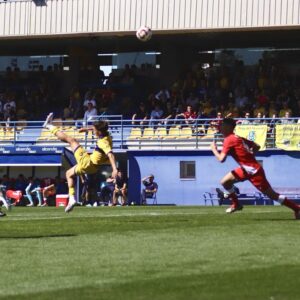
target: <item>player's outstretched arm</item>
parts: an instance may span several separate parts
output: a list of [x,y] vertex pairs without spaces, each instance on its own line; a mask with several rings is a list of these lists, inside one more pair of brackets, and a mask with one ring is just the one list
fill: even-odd
[[85,127],[81,128],[78,130],[79,133],[91,131],[94,129],[91,127]]
[[117,177],[118,170],[117,170],[115,158],[114,154],[111,152],[110,151],[107,155],[109,159],[112,169],[112,177],[115,178]]
[[221,163],[225,162],[227,156],[226,154],[222,152],[220,153],[217,148],[217,146],[215,142],[214,141],[211,145],[211,149],[213,153],[219,162],[220,161]]

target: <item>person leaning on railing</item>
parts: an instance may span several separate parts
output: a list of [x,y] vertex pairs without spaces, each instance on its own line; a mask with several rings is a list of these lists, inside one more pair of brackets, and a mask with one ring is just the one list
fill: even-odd
[[290,111],[286,111],[285,114],[286,115],[282,118],[281,119],[281,124],[293,124],[294,122],[295,121],[289,118],[291,118]]
[[[145,104],[142,101],[139,106],[139,109],[133,114],[132,119],[132,125],[145,125],[146,123],[147,118],[148,120],[148,115]],[[140,121],[135,121],[138,120]]]
[[196,111],[195,113],[192,108],[192,107],[188,105],[185,112],[181,113],[176,115],[176,119],[183,120],[184,120],[183,124],[190,125],[194,124],[197,117]]

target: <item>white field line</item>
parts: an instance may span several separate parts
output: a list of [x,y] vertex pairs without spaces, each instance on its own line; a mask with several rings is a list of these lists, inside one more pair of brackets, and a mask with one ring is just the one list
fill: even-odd
[[[131,217],[149,217],[172,216],[189,216],[202,215],[225,214],[218,212],[211,213],[213,212],[206,212],[182,213],[178,212],[172,213],[156,212],[151,212],[147,213],[136,213],[138,214],[130,213],[115,214],[95,215],[73,215],[67,214],[59,216],[55,215],[50,215],[43,217],[35,217],[35,214],[15,215],[9,216],[5,219],[8,221],[22,221],[43,220],[67,219],[92,218],[108,218]],[[273,213],[277,213],[277,211],[272,210],[261,210],[257,211],[250,211],[246,214],[256,214]]]

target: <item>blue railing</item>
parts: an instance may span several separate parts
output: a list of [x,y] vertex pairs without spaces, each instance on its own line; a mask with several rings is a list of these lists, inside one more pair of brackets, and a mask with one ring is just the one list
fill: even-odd
[[[222,138],[218,130],[221,119],[205,119],[187,120],[183,119],[137,120],[126,120],[120,115],[103,115],[92,118],[93,120],[67,120],[55,119],[53,124],[59,127],[68,134],[79,140],[87,148],[93,147],[96,139],[91,131],[87,134],[78,132],[78,129],[84,126],[92,124],[94,120],[99,119],[108,120],[110,127],[110,132],[114,141],[114,148],[117,150],[136,149],[208,149],[212,141],[221,142]],[[6,147],[27,146],[42,147],[51,146],[62,147],[66,146],[48,131],[42,128],[43,121],[24,121],[10,122],[0,128],[0,147]],[[281,124],[299,124],[299,118],[279,118],[275,119],[267,118],[260,119],[252,118],[247,119],[238,119],[237,122],[240,126],[253,125],[254,131],[257,125],[266,125],[267,129],[266,144],[266,148],[276,148],[275,138],[276,132],[276,125]]]

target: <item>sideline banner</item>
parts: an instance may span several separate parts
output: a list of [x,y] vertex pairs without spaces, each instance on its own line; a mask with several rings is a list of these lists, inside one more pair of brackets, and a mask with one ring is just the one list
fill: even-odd
[[276,146],[277,148],[289,151],[296,151],[294,150],[300,151],[300,124],[279,124],[277,125],[276,126]]
[[268,129],[267,125],[237,125],[235,130],[235,134],[241,137],[243,137],[260,145],[260,151],[265,150],[266,148],[267,131]]

